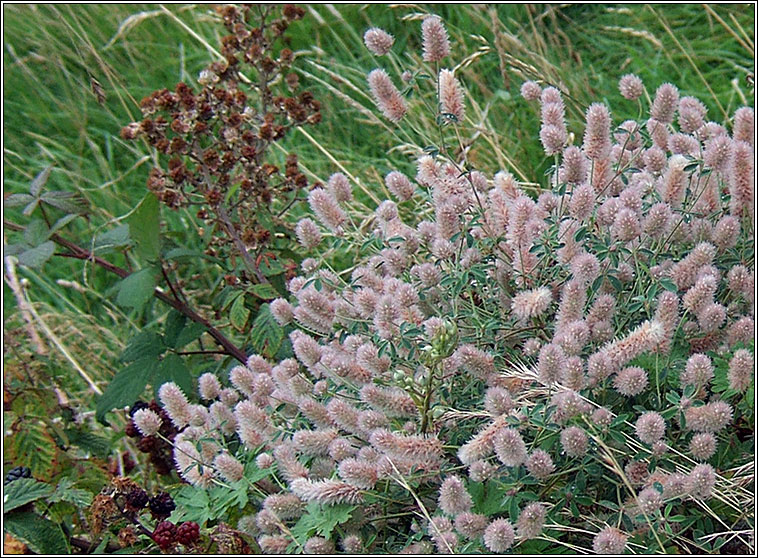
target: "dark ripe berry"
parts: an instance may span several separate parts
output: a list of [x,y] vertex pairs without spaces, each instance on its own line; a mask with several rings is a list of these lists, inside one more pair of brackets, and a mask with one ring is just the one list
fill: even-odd
[[159,440],[153,436],[148,436],[140,439],[137,443],[137,449],[141,452],[146,453],[150,453],[156,449]]
[[199,537],[199,526],[194,522],[184,522],[178,527],[176,535],[176,541],[184,545],[189,545],[195,542]]
[[125,502],[128,508],[132,511],[137,511],[142,509],[148,504],[149,498],[145,490],[138,488],[132,490],[126,494],[125,498]]
[[152,514],[155,518],[167,518],[176,507],[173,500],[169,494],[164,491],[149,499],[149,507]]
[[6,485],[11,482],[15,481],[21,478],[31,478],[31,470],[26,467],[15,467],[6,474],[4,482]]
[[131,419],[126,425],[125,429],[125,433],[128,437],[135,438],[142,436]]
[[135,413],[139,410],[144,409],[148,407],[148,404],[140,400],[137,400],[131,407],[129,411],[129,417],[133,417]]
[[175,525],[168,521],[163,521],[157,525],[153,533],[153,539],[161,549],[167,549],[176,541],[177,529]]

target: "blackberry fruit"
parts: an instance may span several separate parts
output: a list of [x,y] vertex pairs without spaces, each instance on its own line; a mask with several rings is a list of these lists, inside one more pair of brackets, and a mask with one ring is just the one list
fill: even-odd
[[129,416],[133,418],[134,414],[139,410],[144,409],[149,407],[150,406],[146,403],[140,400],[137,400],[131,407],[129,411]]
[[184,522],[178,527],[176,535],[176,541],[185,546],[194,543],[199,537],[199,526],[194,522]]
[[125,429],[125,433],[128,437],[132,438],[136,438],[141,436],[134,423],[131,419],[126,425]]
[[142,509],[148,504],[149,498],[145,490],[138,488],[132,490],[126,494],[125,501],[127,508],[134,512]]
[[157,519],[166,519],[176,507],[174,502],[170,495],[166,492],[162,492],[149,499],[149,503],[148,503],[152,516]]
[[161,549],[167,549],[176,541],[177,531],[177,526],[168,521],[163,521],[157,525],[153,533],[152,538]]
[[31,478],[31,470],[27,467],[15,467],[6,474],[4,481],[4,485],[6,485],[17,480],[21,478]]
[[159,440],[153,436],[148,436],[140,439],[137,443],[137,449],[141,452],[146,453],[150,453],[154,451],[158,446]]

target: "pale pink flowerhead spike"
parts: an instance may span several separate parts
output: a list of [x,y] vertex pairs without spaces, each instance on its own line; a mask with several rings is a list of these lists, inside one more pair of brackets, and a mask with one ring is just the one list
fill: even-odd
[[407,106],[399,90],[395,87],[387,73],[381,69],[375,69],[368,74],[368,81],[372,95],[378,107],[385,117],[394,122],[400,121],[407,112]]
[[374,54],[378,56],[383,56],[389,52],[394,42],[394,36],[379,28],[374,27],[367,30],[364,34],[364,43],[369,50]]
[[515,534],[512,524],[506,519],[496,519],[489,524],[484,533],[483,539],[486,547],[491,551],[495,553],[503,553],[508,550],[512,546],[515,539]]
[[132,418],[135,426],[143,436],[152,436],[158,433],[162,423],[162,421],[159,415],[150,409],[140,409],[135,412]]
[[453,475],[446,478],[440,487],[438,502],[440,509],[447,514],[453,516],[470,511],[473,505],[473,501],[466,489],[461,479],[457,475]]
[[214,459],[213,464],[222,478],[230,482],[236,482],[242,479],[244,472],[244,466],[234,457],[227,453],[221,453]]
[[644,93],[644,86],[642,80],[637,75],[631,74],[625,74],[619,81],[619,90],[623,97],[629,100],[636,100]]
[[744,141],[752,146],[754,141],[754,110],[749,107],[742,107],[735,112],[734,119],[733,137],[735,141]]
[[679,91],[675,86],[669,83],[663,83],[656,91],[655,97],[651,109],[651,117],[655,120],[661,123],[666,124],[673,122],[674,116],[678,106],[679,98]]
[[322,236],[318,227],[314,221],[309,218],[305,218],[298,221],[295,231],[300,244],[307,249],[312,249],[320,243]]
[[449,114],[453,115],[458,123],[462,123],[465,115],[465,108],[462,87],[452,71],[445,69],[441,69],[439,75],[439,81],[440,109],[443,114]]
[[161,385],[158,395],[162,404],[175,426],[180,429],[189,424],[191,417],[191,411],[189,403],[186,397],[180,388],[174,382],[168,382]]
[[425,18],[422,24],[423,54],[423,60],[427,62],[438,62],[450,54],[450,48],[448,34],[440,17],[436,16],[430,16]]
[[611,123],[610,114],[607,107],[603,104],[599,103],[593,103],[588,109],[586,115],[586,126],[583,143],[583,149],[585,153],[589,158],[594,160],[606,158],[609,154],[611,145],[610,136],[610,127]]
[[752,220],[753,216],[754,194],[755,168],[753,148],[751,144],[743,141],[735,141],[734,146],[734,154],[729,175],[730,205],[730,214],[738,218],[745,218]]
[[412,197],[415,189],[408,178],[403,174],[397,171],[391,171],[385,178],[385,183],[389,191],[400,201],[407,201]]
[[755,367],[754,356],[749,350],[741,349],[734,353],[734,355],[729,364],[728,379],[730,388],[740,392],[747,390],[753,381]]
[[624,553],[628,536],[616,528],[608,526],[595,535],[593,542],[593,549],[597,555],[616,555]]
[[533,101],[539,99],[542,91],[540,86],[535,82],[530,80],[523,83],[520,89],[520,93],[523,98],[528,101]]

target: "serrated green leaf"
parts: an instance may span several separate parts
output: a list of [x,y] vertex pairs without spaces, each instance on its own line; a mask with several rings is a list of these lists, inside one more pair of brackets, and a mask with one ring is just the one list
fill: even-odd
[[70,550],[65,536],[60,527],[51,521],[40,516],[33,512],[18,511],[4,515],[4,529],[23,542],[33,551],[39,554],[51,555],[56,554],[68,554]]
[[146,386],[153,378],[160,363],[154,356],[141,358],[119,371],[112,380],[101,397],[97,400],[96,419],[102,423],[106,413],[116,408],[122,408],[131,404],[142,395]]
[[292,533],[301,545],[310,537],[317,534],[326,538],[330,537],[336,526],[349,521],[356,506],[345,504],[339,504],[331,506],[322,506],[315,502],[309,502],[303,515],[292,529]]
[[5,448],[11,454],[16,464],[29,467],[33,475],[41,477],[48,477],[52,468],[52,464],[58,450],[56,444],[48,432],[46,426],[43,422],[27,416],[24,420],[24,426],[12,435],[9,444],[6,440]]
[[176,339],[174,348],[180,348],[197,339],[206,331],[206,327],[199,323],[193,322],[183,328]]
[[148,261],[154,261],[158,259],[160,251],[160,213],[158,199],[152,192],[149,192],[140,203],[128,221],[130,229],[130,236],[136,242],[138,255]]
[[192,377],[182,358],[177,354],[169,353],[161,362],[155,374],[152,382],[156,400],[158,395],[158,390],[162,384],[169,382],[173,382],[179,386],[185,393],[192,393]]
[[75,488],[72,480],[64,476],[59,482],[54,492],[47,500],[52,503],[57,502],[67,502],[73,504],[77,507],[82,508],[90,506],[94,498],[93,494],[89,491],[82,489]]
[[52,241],[47,241],[34,248],[25,251],[18,255],[18,260],[19,264],[32,268],[41,268],[47,260],[55,253],[55,243]]
[[46,483],[40,482],[32,478],[21,478],[4,486],[3,495],[3,511],[6,513],[33,501],[50,496],[54,491],[53,487]]
[[89,432],[73,428],[63,430],[70,444],[78,447],[84,451],[101,458],[107,458],[111,451],[111,443],[109,439]]
[[152,268],[145,268],[128,276],[121,281],[117,298],[117,303],[122,306],[132,307],[139,310],[153,295],[156,284],[157,284],[156,275]]
[[165,351],[165,347],[162,340],[161,336],[152,331],[142,331],[130,339],[128,345],[120,356],[121,362],[131,362],[144,357],[155,357]]
[[273,286],[269,283],[259,283],[251,286],[247,291],[256,296],[264,300],[271,300],[280,296],[280,295]]
[[284,330],[276,321],[270,311],[269,304],[264,304],[260,308],[257,316],[251,328],[250,341],[255,351],[269,358],[273,358],[279,349],[284,338]]
[[32,181],[30,184],[29,191],[32,196],[38,197],[43,187],[47,182],[53,168],[53,165],[50,165],[39,173]]
[[94,243],[95,251],[103,251],[109,249],[125,246],[131,242],[129,225],[123,224],[96,237]]
[[244,296],[239,296],[234,301],[230,309],[230,320],[232,325],[237,329],[241,331],[247,322],[251,311],[245,306],[245,301]]
[[16,194],[12,194],[5,198],[3,203],[6,208],[18,207],[27,205],[35,201],[34,197],[28,194],[24,193],[18,193]]
[[166,319],[164,330],[164,337],[166,345],[172,348],[176,348],[176,343],[178,336],[184,328],[187,320],[186,316],[177,311],[172,309]]

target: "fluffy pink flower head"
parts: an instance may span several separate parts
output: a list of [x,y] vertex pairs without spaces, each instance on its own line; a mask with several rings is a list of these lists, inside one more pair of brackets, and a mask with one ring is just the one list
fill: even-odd
[[717,443],[716,438],[712,433],[699,433],[694,435],[690,441],[689,447],[692,455],[695,459],[702,461],[708,460],[715,452]]
[[580,458],[584,456],[588,449],[589,440],[586,434],[581,428],[574,426],[566,428],[562,431],[560,437],[561,445],[565,453],[570,457]]
[[312,211],[314,212],[321,223],[333,232],[339,232],[343,223],[347,222],[347,217],[343,210],[339,207],[335,198],[330,192],[321,188],[316,188],[308,194],[308,201]]
[[680,383],[683,388],[688,385],[693,385],[698,388],[708,385],[714,374],[711,360],[706,354],[695,354],[690,356],[686,364],[685,368],[680,377]]
[[387,73],[382,69],[375,69],[368,74],[368,83],[370,87],[372,95],[378,107],[385,117],[394,122],[400,121],[407,112],[407,105],[399,90],[395,87]]
[[752,146],[754,141],[754,109],[749,107],[741,107],[735,112],[734,119],[733,137],[735,141],[740,141],[748,143]]
[[673,85],[669,83],[664,83],[657,89],[651,110],[651,117],[657,121],[666,124],[673,122],[675,111],[677,110],[679,99],[679,93],[677,88]]
[[440,17],[436,16],[429,16],[424,19],[422,25],[423,53],[423,60],[427,62],[438,62],[450,54],[450,46],[447,31]]
[[394,36],[379,28],[374,27],[367,30],[364,34],[364,43],[369,50],[374,54],[378,56],[383,56],[389,52],[394,42]]
[[166,382],[159,389],[159,398],[162,404],[175,426],[180,429],[189,424],[191,417],[190,405],[186,397],[180,388],[174,382]]
[[755,372],[755,364],[753,355],[749,350],[741,349],[735,352],[729,364],[728,379],[730,388],[740,392],[747,390],[753,381]]
[[482,536],[489,522],[487,516],[481,514],[477,514],[469,512],[464,512],[456,515],[454,522],[455,530],[469,540],[475,540]]
[[644,86],[642,80],[637,75],[631,74],[626,74],[619,79],[619,91],[623,97],[629,100],[636,100],[644,93]]
[[752,220],[754,200],[754,172],[755,168],[753,146],[749,143],[737,140],[734,144],[734,155],[729,175],[730,205],[730,213],[737,218],[746,218]]
[[530,80],[523,83],[520,89],[520,93],[523,98],[528,101],[533,101],[539,99],[542,91],[541,87],[535,82]]
[[636,422],[635,427],[637,437],[643,442],[649,444],[653,444],[662,438],[665,432],[665,422],[662,416],[658,413],[654,411],[650,411],[641,415]]
[[145,408],[135,412],[132,418],[135,426],[143,436],[152,436],[158,433],[162,423],[160,416],[152,410]]
[[345,503],[348,504],[356,504],[362,501],[363,497],[361,489],[355,486],[345,482],[334,480],[311,481],[305,478],[295,478],[290,485],[293,493],[303,500],[308,501],[314,501],[321,504],[330,505]]
[[526,506],[519,515],[517,523],[517,533],[521,539],[529,539],[538,537],[542,531],[544,524],[547,511],[546,507],[542,504],[538,502],[532,502]]
[[407,201],[413,196],[414,188],[409,179],[403,174],[397,171],[391,171],[385,178],[385,183],[389,191],[400,201]]
[[439,75],[439,95],[440,109],[443,114],[449,114],[453,116],[458,123],[462,123],[465,115],[465,108],[462,87],[452,71],[445,69],[441,69]]
[[344,203],[349,201],[353,198],[352,191],[348,178],[343,174],[338,172],[331,175],[328,180],[327,185],[328,192],[340,203]]
[[486,529],[483,537],[485,545],[489,550],[495,553],[503,553],[508,550],[512,546],[515,539],[515,534],[512,524],[507,520],[502,518],[492,521]]
[[473,500],[467,491],[461,479],[455,475],[451,475],[446,478],[440,487],[438,503],[441,510],[448,515],[455,516],[461,513],[469,512],[473,504]]
[[608,526],[595,535],[593,542],[593,549],[596,554],[603,555],[616,555],[624,553],[628,536],[616,528]]
[[646,371],[639,367],[629,367],[619,371],[614,380],[614,386],[617,391],[623,395],[629,397],[640,394],[648,384],[648,377]]
[[526,467],[530,474],[539,480],[544,480],[555,471],[555,466],[549,454],[545,451],[541,449],[535,449],[529,456],[526,461]]
[[353,458],[342,459],[338,467],[339,476],[348,483],[363,489],[369,490],[374,488],[378,480],[378,476],[376,464],[365,460]]
[[540,288],[518,293],[512,300],[512,310],[515,316],[520,320],[525,322],[531,318],[536,317],[544,313],[548,308],[553,299],[551,291],[545,287]]
[[317,224],[309,218],[305,218],[298,221],[295,231],[300,244],[307,249],[312,249],[320,243],[322,236]]
[[227,453],[221,453],[214,459],[213,464],[222,478],[230,482],[236,482],[242,479],[244,472],[244,466],[234,457]]
[[707,464],[702,464],[694,467],[684,482],[684,486],[687,493],[694,498],[699,499],[708,499],[711,495],[716,481],[714,468]]
[[502,463],[509,467],[516,467],[522,464],[526,460],[527,456],[526,446],[521,436],[515,428],[504,428],[495,435],[493,442],[494,448],[498,458]]
[[580,148],[573,146],[569,146],[563,151],[562,176],[563,180],[570,184],[581,184],[586,180],[589,166],[587,158]]
[[588,107],[586,115],[586,126],[584,135],[583,150],[588,157],[593,160],[602,159],[608,157],[611,145],[610,136],[610,127],[611,123],[610,114],[607,107],[601,103],[594,103]]

